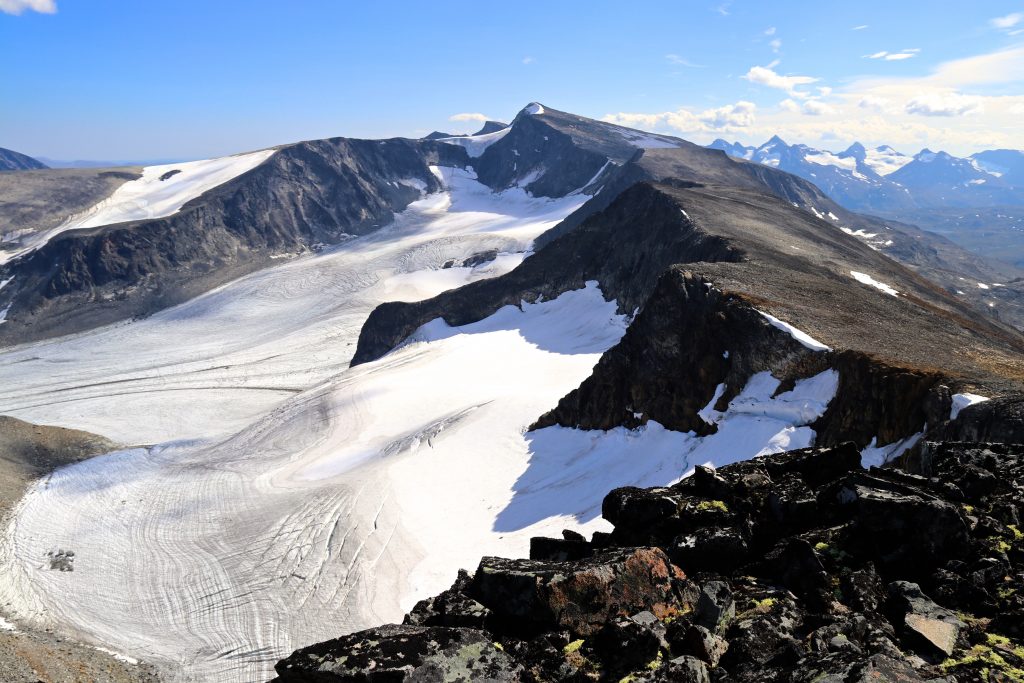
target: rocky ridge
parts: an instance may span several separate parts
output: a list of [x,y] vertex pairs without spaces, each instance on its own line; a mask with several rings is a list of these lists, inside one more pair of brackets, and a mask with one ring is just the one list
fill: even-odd
[[851,443],[763,457],[714,470],[700,467],[693,476],[667,488],[614,490],[604,500],[603,514],[615,530],[586,539],[568,532],[562,539],[534,539],[529,560],[483,559],[474,574],[462,573],[447,592],[418,604],[400,625],[372,629],[299,650],[276,666],[280,681],[665,681],[722,682],[1024,681],[1024,598],[1018,590],[1024,575],[1024,536],[1020,529],[1024,507],[1024,450],[1013,444],[927,442],[889,468],[862,470],[857,448]]

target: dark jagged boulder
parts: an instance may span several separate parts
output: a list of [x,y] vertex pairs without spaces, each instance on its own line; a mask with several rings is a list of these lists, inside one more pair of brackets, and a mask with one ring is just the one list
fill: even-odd
[[482,631],[459,628],[404,626],[380,627],[302,649],[277,664],[275,668],[281,682],[313,682],[390,683],[440,681],[512,682],[520,680],[520,668]]

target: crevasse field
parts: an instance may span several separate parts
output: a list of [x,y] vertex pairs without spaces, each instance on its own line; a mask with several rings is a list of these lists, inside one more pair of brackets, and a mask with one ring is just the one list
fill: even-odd
[[[705,438],[666,430],[655,422],[635,431],[586,432],[555,427],[527,434],[528,425],[587,377],[600,355],[623,335],[627,321],[594,283],[550,301],[506,307],[477,323],[454,329],[438,319],[419,329],[406,344],[374,363],[348,368],[361,325],[377,303],[417,299],[513,269],[527,254],[530,242],[589,198],[579,193],[559,200],[536,199],[517,187],[497,194],[475,181],[472,172],[438,167],[447,191],[423,197],[382,230],[315,255],[299,256],[146,319],[0,353],[0,413],[97,432],[130,447],[54,473],[28,491],[0,542],[0,600],[13,618],[65,630],[101,646],[162,665],[180,681],[252,681],[270,678],[274,662],[301,646],[400,617],[415,601],[448,587],[460,567],[473,568],[482,554],[524,556],[531,536],[603,529],[599,504],[611,487],[667,485],[702,463],[718,464],[810,444],[815,434],[807,425],[822,413],[836,391],[837,376],[830,370],[772,398],[779,382],[766,373],[756,374],[724,413],[708,406],[701,414],[719,430]],[[441,264],[488,249],[502,252],[496,261],[476,267],[441,269]],[[73,572],[52,570],[50,553],[74,551]]]

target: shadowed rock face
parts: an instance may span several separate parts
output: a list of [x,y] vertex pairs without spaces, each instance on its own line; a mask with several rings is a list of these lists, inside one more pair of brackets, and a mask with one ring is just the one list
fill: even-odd
[[[504,681],[734,681],[741,683],[836,681],[944,681],[1015,680],[1024,666],[1024,600],[1016,589],[1024,574],[1024,535],[1020,531],[1024,453],[1018,445],[927,443],[895,468],[861,470],[856,447],[816,448],[759,458],[714,470],[699,468],[692,477],[668,488],[618,488],[604,500],[604,516],[616,526],[611,534],[596,534],[590,542],[566,536],[563,540],[586,546],[589,556],[576,560],[553,559],[558,543],[536,544],[530,560],[483,559],[473,578],[463,575],[440,600],[422,601],[414,611],[418,623],[451,622],[462,608],[477,627],[449,629],[494,643],[508,656],[504,671],[487,673]],[[373,668],[338,675],[314,668],[321,661],[359,660],[367,646],[386,651],[405,643],[403,632],[385,626],[300,651],[277,666],[283,680],[336,681],[371,680]],[[415,671],[429,658],[413,654],[407,665]],[[302,674],[294,670],[302,661],[310,662]]]
[[269,263],[271,256],[298,252],[372,231],[392,221],[393,215],[421,196],[420,191],[401,180],[419,181],[428,193],[440,190],[442,185],[428,168],[430,164],[462,165],[466,157],[463,149],[434,142],[401,140],[371,141],[338,138],[297,144],[282,148],[261,165],[187,203],[177,214],[163,218],[67,232],[1,271],[15,281],[1,293],[12,306],[0,331],[0,341],[22,341],[85,329],[132,316],[144,315],[177,303]]

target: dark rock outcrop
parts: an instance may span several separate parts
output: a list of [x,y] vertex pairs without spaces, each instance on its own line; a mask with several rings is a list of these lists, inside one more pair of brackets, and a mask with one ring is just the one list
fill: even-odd
[[[472,614],[490,610],[480,642],[495,642],[508,657],[501,681],[728,681],[740,683],[911,681],[1016,681],[1024,674],[1024,599],[1018,591],[1024,576],[1024,536],[1019,527],[1024,510],[1024,450],[1020,445],[928,443],[893,467],[862,471],[854,447],[818,448],[759,458],[713,470],[705,469],[669,488],[613,490],[604,503],[604,516],[615,525],[612,535],[594,535],[591,556],[581,560],[483,560],[473,579],[462,575],[446,596],[438,618],[451,619],[450,605],[464,604]],[[382,634],[376,629],[301,651],[278,665],[279,673],[314,649],[316,662],[358,660],[369,641],[378,649],[396,648],[401,631]],[[725,536],[741,539],[748,551],[721,559],[706,553],[679,554],[681,538]],[[348,670],[339,675],[315,673],[282,680],[367,680]],[[434,655],[413,654],[407,668],[415,671]],[[420,621],[432,610],[425,601],[417,608]]]
[[362,632],[300,650],[276,665],[279,681],[344,681],[374,683],[386,683],[440,681],[477,681],[491,683],[520,680],[519,668],[509,656],[482,631],[459,628],[405,626],[384,626],[377,629]]

